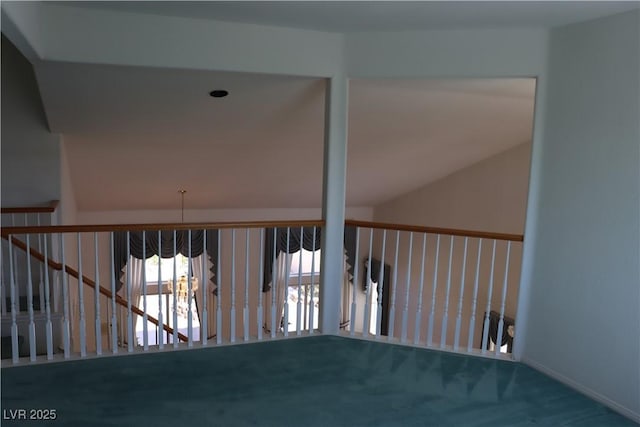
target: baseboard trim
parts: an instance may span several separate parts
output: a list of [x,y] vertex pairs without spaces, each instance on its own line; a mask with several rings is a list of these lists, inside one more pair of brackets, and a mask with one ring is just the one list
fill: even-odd
[[544,374],[570,387],[594,400],[595,400],[635,422],[640,424],[640,413],[635,412],[621,405],[602,395],[579,383],[543,365],[527,358],[523,357],[521,362]]

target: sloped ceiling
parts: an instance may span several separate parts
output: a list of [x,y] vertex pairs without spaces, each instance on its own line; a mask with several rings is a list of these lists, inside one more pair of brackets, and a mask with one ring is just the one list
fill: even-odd
[[[79,211],[179,208],[179,189],[187,189],[187,208],[240,208],[315,207],[321,206],[325,83],[322,79],[254,74],[43,62],[36,69],[51,131],[63,134]],[[531,139],[535,81],[531,79],[467,79],[463,80],[354,80],[350,81],[347,201],[348,206],[373,206],[417,188],[453,172]],[[213,88],[229,90],[228,98],[213,98],[208,95]]]

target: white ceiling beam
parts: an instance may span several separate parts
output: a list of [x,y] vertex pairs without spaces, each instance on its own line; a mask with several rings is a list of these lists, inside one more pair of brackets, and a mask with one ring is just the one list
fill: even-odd
[[[343,64],[343,38],[342,34],[197,19],[98,10],[46,3],[13,3],[7,13],[17,18],[19,29],[34,46],[42,59],[54,61],[192,69],[266,73],[321,77],[330,77],[340,71]],[[40,22],[39,28],[33,28],[31,22]]]
[[396,32],[353,33],[345,36],[346,68],[350,78],[372,78],[395,77],[399,78],[450,77],[532,77],[542,75],[545,70],[549,30],[543,29],[515,29],[443,30]]
[[1,3],[1,30],[31,63],[36,63],[42,56],[42,43],[40,5],[34,2],[25,2],[5,1]]

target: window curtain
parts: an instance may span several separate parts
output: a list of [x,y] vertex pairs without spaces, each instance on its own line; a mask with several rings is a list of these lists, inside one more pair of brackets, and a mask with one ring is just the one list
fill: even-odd
[[[371,281],[377,283],[377,291],[380,296],[382,296],[383,285],[389,282],[389,274],[391,269],[390,265],[385,263],[383,267],[381,261],[375,258],[371,258],[371,269],[369,273],[369,277]],[[362,290],[366,293],[368,287],[368,283],[367,279],[366,274],[363,274],[362,281]],[[368,259],[365,259],[364,264],[365,272],[368,268]],[[383,268],[383,274],[381,277],[381,268]]]
[[350,278],[353,278],[354,272],[354,268],[355,264],[358,260],[355,259],[356,249],[357,244],[356,235],[356,226],[345,226],[344,233],[344,246],[347,266],[347,270]]
[[[289,253],[294,253],[300,250],[300,246],[309,251],[321,249],[321,227],[316,227],[315,240],[313,233],[314,227],[303,227],[301,246],[301,232],[300,228],[289,228],[289,237],[287,240],[287,228],[277,228],[276,243],[275,241],[276,251],[274,255],[274,228],[266,228],[265,243],[264,264],[265,266],[263,291],[268,292],[270,288],[271,279],[274,260],[279,252],[287,252],[287,241],[289,244]],[[349,280],[352,280],[354,271],[356,247],[357,243],[356,238],[356,227],[352,226],[346,226],[344,233],[344,247],[346,259],[346,269],[348,273]]]
[[[160,231],[160,238],[157,230],[145,231],[143,240],[143,232],[114,232],[114,245],[113,252],[116,277],[120,277],[120,273],[127,263],[129,256],[138,259],[150,258],[155,255],[165,258],[171,258],[179,253],[185,256],[198,257],[206,250],[211,264],[209,275],[214,283],[216,282],[214,262],[217,258],[218,230],[190,230],[191,245],[189,245],[189,230],[170,231]],[[120,290],[124,283],[121,279],[116,285],[116,291]],[[129,248],[127,252],[127,234],[129,238]],[[175,242],[175,254],[174,251],[174,240]]]
[[[130,257],[126,264],[121,270],[120,281],[125,284],[116,293],[125,299],[129,299],[129,295],[128,286],[130,290],[130,301],[132,306],[140,307],[145,266],[144,260]],[[124,344],[128,344],[128,328],[127,317],[128,309],[124,307],[120,307],[120,342]],[[132,338],[134,345],[138,345],[136,338],[136,324],[139,316],[132,312]]]
[[270,299],[264,304],[264,314],[265,324],[264,329],[268,334],[273,330],[279,331],[282,324],[284,313],[284,301],[287,296],[288,278],[287,273],[290,271],[292,256],[283,252],[279,254],[274,264],[273,268],[275,279],[275,286],[271,283],[268,284],[271,292],[275,294],[275,303],[276,309],[275,324],[272,324],[271,310],[273,294],[269,294]]
[[275,290],[276,296],[276,325],[270,325],[277,328],[282,327],[287,329],[288,325],[283,325],[282,323],[284,315],[284,308],[285,300],[288,296],[288,289],[289,279],[288,274],[290,270],[292,258],[290,254],[282,254],[279,256],[278,273],[278,280],[276,280],[276,286]]
[[[498,312],[491,310],[489,317],[489,325],[488,338],[486,345],[486,350],[490,349],[491,342],[495,345],[500,341],[500,346],[507,345],[507,353],[511,353],[513,344],[514,334],[514,319],[506,316],[503,317],[503,328],[501,340],[498,339],[498,332],[500,316]],[[480,337],[484,337],[484,323],[483,324],[483,332]],[[484,322],[484,316],[482,321]]]
[[343,259],[343,283],[341,291],[342,301],[340,308],[340,329],[348,329],[350,322],[350,317],[352,298],[352,289],[353,277],[349,271],[349,266],[347,252],[345,249]]
[[315,240],[314,237],[314,227],[294,227],[290,228],[278,228],[276,233],[273,228],[266,229],[264,255],[264,271],[263,292],[269,292],[271,284],[273,272],[274,260],[279,257],[281,253],[286,253],[291,254],[299,251],[301,247],[309,251],[320,249],[321,243],[321,227],[315,227]]
[[215,318],[215,312],[211,310],[216,306],[213,304],[214,298],[214,293],[215,285],[210,279],[210,275],[205,273],[213,268],[213,264],[209,258],[207,251],[205,251],[199,256],[192,259],[192,275],[198,279],[198,289],[194,292],[195,302],[198,318],[201,324],[200,328],[201,334],[204,332],[203,325],[204,298],[205,282],[206,280],[207,294],[207,333],[209,337],[215,332],[215,323],[211,321]]
[[[264,271],[263,292],[270,292],[272,285],[272,277],[274,273],[274,265],[278,268],[276,283],[276,295],[278,303],[284,305],[287,283],[284,270],[288,262],[290,267],[291,257],[287,257],[288,261],[284,261],[283,253],[291,254],[299,251],[301,247],[309,251],[321,249],[321,228],[316,226],[314,235],[314,227],[305,227],[301,228],[278,228],[276,233],[273,228],[266,230],[265,241],[264,266],[266,266]],[[351,289],[353,278],[353,267],[355,262],[356,240],[356,228],[350,226],[345,228],[343,268],[344,272],[341,289],[342,301],[339,315],[341,328],[346,329],[349,325],[352,295]],[[277,308],[278,318],[281,316],[282,310],[279,304]],[[267,323],[266,329],[270,330],[271,325]],[[265,306],[270,307],[270,300]],[[285,283],[280,288],[279,283]],[[267,317],[270,323],[270,313]],[[279,261],[274,263],[274,258]]]

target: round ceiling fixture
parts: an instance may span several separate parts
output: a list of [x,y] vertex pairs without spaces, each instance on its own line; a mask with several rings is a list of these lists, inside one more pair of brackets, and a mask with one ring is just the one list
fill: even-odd
[[227,96],[229,92],[226,90],[214,90],[209,93],[211,97],[218,98],[226,97]]

